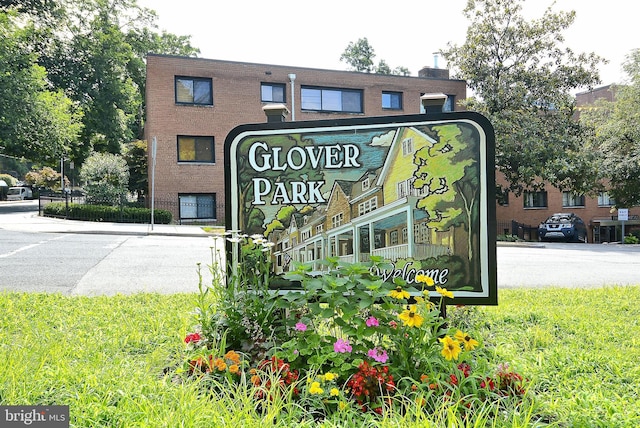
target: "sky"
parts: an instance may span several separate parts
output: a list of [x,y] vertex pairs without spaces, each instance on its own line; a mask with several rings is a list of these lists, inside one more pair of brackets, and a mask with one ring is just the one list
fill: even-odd
[[[468,0],[392,0],[384,3],[356,0],[289,1],[277,0],[233,0],[227,1],[199,0],[138,0],[139,5],[157,11],[159,29],[178,35],[191,35],[191,44],[200,49],[199,57],[212,59],[337,70],[346,70],[348,65],[339,59],[349,43],[366,37],[375,54],[374,63],[384,59],[392,69],[399,66],[407,67],[414,77],[423,66],[446,68],[445,59],[433,57],[436,51],[446,48],[448,43],[463,45],[470,21],[462,13]],[[635,0],[555,0],[525,0],[522,14],[528,19],[539,18],[550,5],[554,12],[576,10],[575,23],[562,33],[565,37],[565,45],[577,53],[594,53],[610,61],[599,68],[602,85],[625,82],[626,76],[620,66],[632,49],[640,48],[640,38],[637,31],[640,14],[640,3]]]

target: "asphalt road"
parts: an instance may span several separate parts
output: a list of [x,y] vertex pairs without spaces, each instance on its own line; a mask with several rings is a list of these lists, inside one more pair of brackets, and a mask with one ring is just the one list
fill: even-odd
[[[211,262],[211,248],[216,244],[212,237],[96,234],[70,233],[43,233],[35,231],[2,229],[3,222],[30,221],[38,207],[32,203],[8,205],[0,203],[0,291],[59,292],[65,294],[91,295],[142,292],[176,293],[181,292],[198,292],[198,278],[197,268],[200,263],[204,284],[211,283],[211,275],[207,267]],[[521,246],[497,246],[498,288],[523,287],[594,287],[620,285],[640,285],[640,245],[544,243]]]

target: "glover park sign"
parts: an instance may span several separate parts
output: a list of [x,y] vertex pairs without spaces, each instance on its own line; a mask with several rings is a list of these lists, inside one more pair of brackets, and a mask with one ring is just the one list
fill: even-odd
[[416,275],[428,275],[439,285],[454,293],[456,304],[496,304],[494,135],[491,125],[483,116],[469,112],[431,115],[390,116],[305,122],[269,123],[240,126],[231,131],[225,140],[226,226],[247,234],[262,234],[271,244],[272,276],[278,277],[287,272],[294,262],[309,263],[316,274],[323,274],[321,260],[331,257],[350,263],[366,262],[375,255],[388,262],[388,269],[372,272],[388,281],[401,277],[410,284],[416,283]]

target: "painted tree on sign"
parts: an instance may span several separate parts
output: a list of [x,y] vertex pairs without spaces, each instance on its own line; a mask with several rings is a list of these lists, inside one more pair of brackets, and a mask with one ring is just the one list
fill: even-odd
[[417,167],[414,174],[414,187],[420,190],[423,195],[416,205],[427,213],[429,225],[439,231],[445,231],[462,224],[468,232],[468,259],[472,260],[473,254],[472,226],[477,206],[477,198],[479,189],[477,160],[470,145],[462,138],[463,132],[457,125],[442,125],[431,127],[438,137],[437,142],[432,145],[423,147],[415,153],[414,162]]

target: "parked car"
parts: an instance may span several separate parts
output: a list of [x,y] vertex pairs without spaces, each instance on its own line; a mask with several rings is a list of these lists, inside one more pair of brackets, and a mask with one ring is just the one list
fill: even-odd
[[7,201],[15,201],[19,200],[32,199],[33,195],[32,190],[27,187],[9,187],[7,194]]
[[549,217],[539,225],[538,230],[539,241],[544,241],[559,240],[569,242],[587,242],[587,229],[585,224],[582,219],[573,213],[555,213]]

